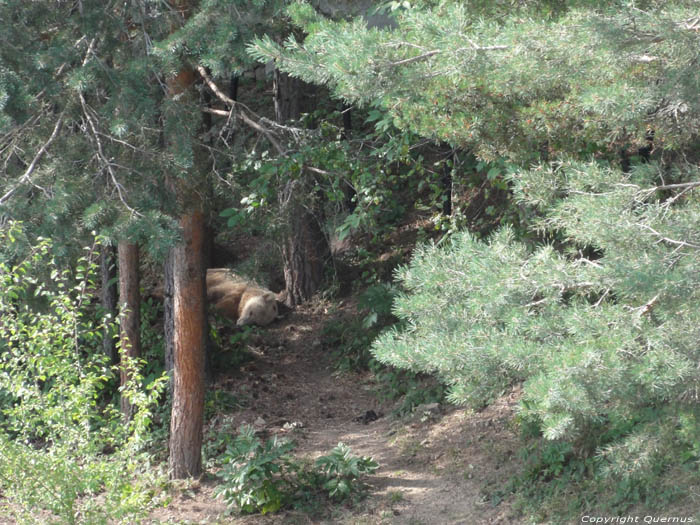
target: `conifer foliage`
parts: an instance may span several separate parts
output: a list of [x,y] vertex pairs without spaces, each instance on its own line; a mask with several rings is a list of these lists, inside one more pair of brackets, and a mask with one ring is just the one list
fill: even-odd
[[371,29],[361,20],[334,22],[317,15],[307,4],[296,4],[291,15],[309,36],[279,45],[260,38],[250,50],[258,59],[276,58],[280,68],[307,81],[326,84],[349,102],[375,105],[387,111],[396,126],[471,152],[484,162],[499,159],[510,168],[503,177],[519,210],[519,222],[505,226],[484,240],[462,231],[441,246],[425,245],[416,251],[412,262],[395,275],[405,290],[393,306],[406,327],[387,332],[374,343],[374,354],[383,362],[416,371],[436,373],[451,386],[451,401],[479,406],[489,402],[511,384],[525,383],[520,415],[548,439],[569,441],[584,457],[598,451],[608,472],[638,475],[678,445],[697,460],[697,402],[700,320],[698,306],[700,283],[700,179],[697,150],[700,22],[693,2],[639,2],[457,2],[392,2],[397,28]]
[[[557,188],[569,197],[538,204],[546,224],[557,228],[572,246],[585,246],[601,256],[592,257],[579,251],[561,253],[550,244],[534,248],[516,240],[512,229],[504,228],[484,242],[465,232],[455,235],[448,247],[425,246],[418,250],[411,263],[396,275],[407,290],[395,304],[395,311],[411,328],[384,334],[375,344],[376,356],[388,363],[415,370],[436,372],[450,384],[452,401],[479,406],[490,401],[511,383],[526,382],[521,416],[538,423],[547,439],[569,439],[589,446],[597,444],[591,430],[629,420],[651,405],[658,409],[667,425],[650,422],[646,430],[665,433],[677,425],[679,413],[695,417],[700,314],[697,307],[700,273],[698,233],[700,203],[696,196],[660,198],[658,165],[640,166],[627,175],[595,163],[581,164],[570,162],[544,173],[540,170],[512,174],[518,197],[531,204],[526,189],[532,184]],[[698,186],[697,182],[678,183],[680,191]]]

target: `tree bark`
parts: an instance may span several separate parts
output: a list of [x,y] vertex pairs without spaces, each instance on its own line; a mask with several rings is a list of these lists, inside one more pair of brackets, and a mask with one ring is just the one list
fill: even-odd
[[[304,191],[303,182],[299,180],[292,180],[286,182],[280,193],[280,202],[282,215],[288,228],[283,242],[282,251],[284,267],[285,285],[285,305],[294,306],[309,300],[319,288],[323,281],[326,262],[330,259],[330,248],[315,213],[310,212],[306,205],[313,202],[313,196],[309,198],[308,191]],[[306,197],[307,203],[301,202]]]
[[[117,285],[117,274],[116,251],[114,246],[105,244],[100,247],[101,300],[101,305],[105,314],[110,316],[111,321],[117,319],[118,292]],[[105,326],[103,334],[103,350],[108,359],[110,365],[115,365],[119,362],[115,334],[112,329],[112,326]]]
[[174,248],[172,256],[173,282],[173,360],[173,404],[172,409],[169,465],[171,480],[200,475],[202,470],[201,451],[202,440],[205,384],[204,377],[205,325],[205,270],[203,262],[204,238],[204,215],[200,210],[181,216],[180,223],[183,234],[183,242]]
[[275,69],[273,77],[273,86],[274,100],[275,118],[278,123],[284,123],[290,120],[298,119],[300,116],[300,82],[298,79],[291,77],[287,74]]
[[[138,245],[121,241],[118,245],[119,284],[120,320],[120,345],[122,357],[137,358],[141,356],[140,341],[140,327],[139,254]],[[126,398],[122,395],[121,402],[121,411],[126,419],[130,419],[132,412],[132,407]],[[129,379],[127,367],[121,366],[120,383],[123,387]]]
[[443,163],[443,175],[441,180],[444,191],[442,213],[447,216],[452,216],[453,188],[453,179],[452,172],[453,174],[455,156],[454,149],[451,149],[446,160]]
[[[204,240],[204,217],[199,189],[199,173],[192,173],[190,181],[171,179],[168,183],[182,209],[179,221],[182,232],[182,241],[171,251],[172,279],[172,317],[169,322],[172,329],[172,404],[170,434],[169,467],[171,480],[201,475],[202,469],[201,454],[204,406],[204,366],[206,325],[205,306],[205,270],[203,262]],[[184,94],[183,103],[192,93],[196,74],[192,68],[184,68],[168,80],[168,91],[171,98]],[[181,15],[181,20],[187,19],[190,13],[190,0],[175,0],[174,5]]]
[[[318,289],[323,281],[325,264],[330,258],[330,248],[321,226],[322,212],[318,197],[312,193],[311,184],[307,184],[309,173],[302,173],[299,179],[282,181],[279,190],[279,201],[281,214],[287,228],[284,234],[282,249],[284,267],[285,283],[284,301],[287,306],[295,306],[309,300]],[[283,123],[300,117],[300,104],[301,82],[275,69],[273,86],[275,114],[278,123]]]

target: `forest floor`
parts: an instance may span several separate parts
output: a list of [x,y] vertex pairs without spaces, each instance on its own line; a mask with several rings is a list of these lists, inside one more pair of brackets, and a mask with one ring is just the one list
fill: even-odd
[[[422,406],[412,416],[401,418],[391,416],[392,405],[381,405],[375,392],[376,384],[371,373],[336,373],[320,335],[323,322],[327,319],[327,305],[318,304],[300,308],[262,332],[250,349],[256,357],[231,373],[218,376],[213,387],[245,400],[243,408],[217,414],[209,423],[210,431],[225,428],[237,429],[243,423],[251,424],[264,435],[286,435],[297,442],[296,456],[311,459],[326,454],[341,441],[350,446],[354,454],[373,457],[381,466],[374,474],[366,477],[369,488],[367,498],[351,507],[326,503],[314,512],[284,511],[265,516],[228,514],[225,504],[213,495],[217,482],[214,475],[171,491],[171,504],[151,514],[152,523],[233,524],[242,525],[287,523],[448,525],[453,524],[519,523],[507,498],[494,505],[490,496],[502,488],[520,466],[515,454],[519,439],[510,424],[519,393],[515,389],[479,413],[447,406]],[[381,417],[364,424],[363,417],[370,409]],[[297,422],[292,432],[284,425]]]

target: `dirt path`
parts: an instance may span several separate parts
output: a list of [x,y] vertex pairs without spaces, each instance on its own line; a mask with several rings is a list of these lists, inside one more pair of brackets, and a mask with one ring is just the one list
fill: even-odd
[[[270,516],[227,516],[222,502],[213,498],[214,480],[194,484],[175,492],[171,504],[152,516],[155,523],[226,523],[242,525],[288,523],[449,525],[454,524],[519,523],[511,515],[508,500],[495,506],[488,496],[500,488],[517,467],[513,457],[518,437],[507,427],[518,392],[513,392],[479,414],[453,408],[433,407],[406,420],[398,420],[390,416],[391,407],[379,405],[374,394],[371,375],[334,374],[319,335],[323,315],[310,309],[296,311],[283,322],[266,331],[253,349],[257,358],[230,376],[217,378],[215,387],[249,399],[245,409],[217,415],[212,425],[225,421],[237,428],[244,423],[252,424],[269,435],[286,433],[285,423],[300,423],[292,436],[298,444],[295,454],[312,458],[328,453],[339,441],[348,444],[356,454],[371,456],[380,464],[380,469],[367,480],[371,487],[369,497],[354,508],[328,508],[330,515],[316,519],[297,512],[285,512]],[[366,424],[359,420],[369,409],[384,416]]]

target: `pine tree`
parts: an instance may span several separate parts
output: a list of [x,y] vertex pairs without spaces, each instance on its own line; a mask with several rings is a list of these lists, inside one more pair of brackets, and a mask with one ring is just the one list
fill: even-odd
[[482,161],[501,159],[510,168],[496,176],[508,182],[521,220],[483,240],[463,231],[443,246],[423,246],[396,276],[407,291],[395,302],[395,311],[408,328],[386,332],[373,346],[379,360],[404,368],[435,373],[451,386],[451,401],[483,406],[514,382],[526,384],[520,414],[538,427],[546,438],[571,441],[584,456],[597,449],[607,472],[636,476],[666,458],[671,446],[679,446],[696,454],[698,373],[700,210],[696,127],[700,118],[698,54],[700,35],[696,6],[691,2],[650,2],[571,2],[565,3],[529,2],[505,11],[499,3],[447,2],[396,9],[396,29],[369,29],[363,20],[335,22],[322,18],[306,4],[295,5],[291,15],[307,34],[303,42],[290,39],[281,46],[260,38],[250,50],[259,60],[275,59],[281,69],[306,81],[325,84],[351,103],[378,105],[389,113],[396,126],[475,154]]

